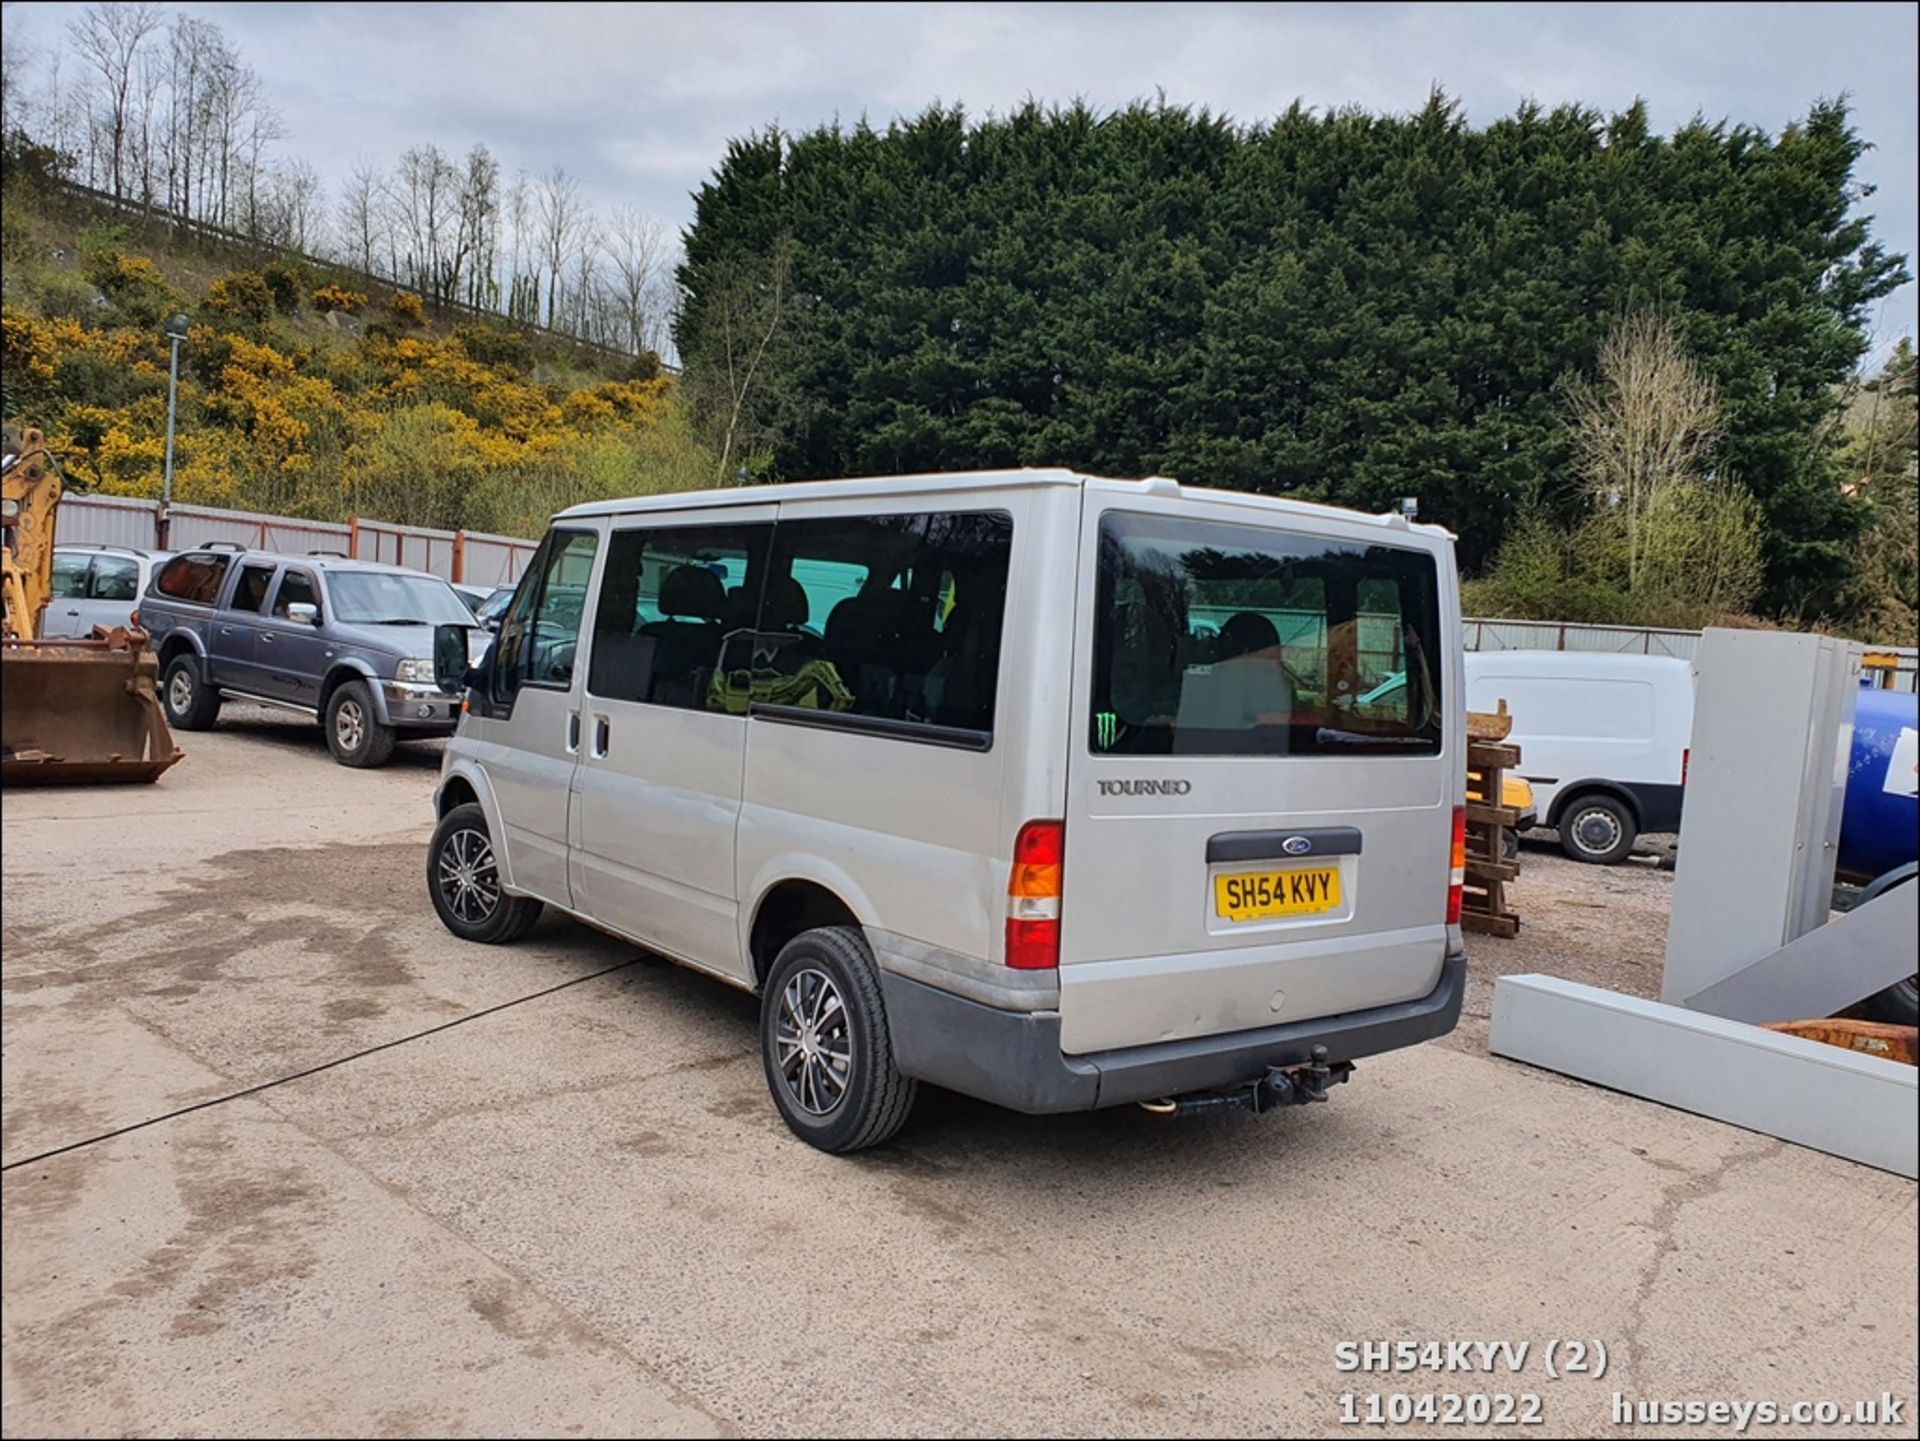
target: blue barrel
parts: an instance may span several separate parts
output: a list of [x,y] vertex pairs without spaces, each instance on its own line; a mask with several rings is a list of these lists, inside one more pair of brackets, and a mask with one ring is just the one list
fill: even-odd
[[1916,800],[1916,747],[1920,742],[1920,695],[1862,687],[1858,697],[1839,845],[1838,871],[1853,880],[1867,880],[1920,857],[1920,800]]

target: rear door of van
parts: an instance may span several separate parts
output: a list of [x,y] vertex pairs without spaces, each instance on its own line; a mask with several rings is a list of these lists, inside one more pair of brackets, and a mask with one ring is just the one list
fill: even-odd
[[1084,492],[1059,967],[1063,1050],[1075,1054],[1247,1030],[1420,998],[1437,984],[1449,946],[1448,893],[1453,817],[1464,787],[1458,606],[1451,545],[1443,533],[1321,508],[1255,504],[1188,491],[1156,494],[1089,483]]

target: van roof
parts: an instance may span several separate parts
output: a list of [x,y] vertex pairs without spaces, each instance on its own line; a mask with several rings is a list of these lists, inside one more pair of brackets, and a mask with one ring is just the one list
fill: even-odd
[[1012,488],[1089,487],[1110,492],[1179,497],[1316,518],[1375,524],[1385,528],[1450,539],[1445,527],[1408,523],[1396,513],[1370,514],[1330,505],[1288,498],[1183,485],[1162,475],[1127,481],[1090,475],[1063,468],[1025,468],[1009,470],[933,473],[823,480],[663,494],[581,504],[559,512],[554,519],[585,518],[646,512],[875,496],[941,495]]

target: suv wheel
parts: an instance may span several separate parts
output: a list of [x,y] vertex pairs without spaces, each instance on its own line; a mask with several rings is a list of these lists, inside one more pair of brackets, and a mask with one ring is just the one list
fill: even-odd
[[1603,793],[1576,797],[1562,811],[1558,825],[1562,848],[1571,859],[1598,864],[1615,864],[1625,859],[1631,851],[1637,832],[1632,814],[1622,802]]
[[181,730],[202,731],[212,728],[219,713],[221,701],[218,693],[206,684],[196,660],[191,655],[181,654],[167,666],[162,685],[163,701],[169,724]]
[[325,717],[326,740],[334,758],[343,765],[359,768],[378,767],[390,759],[396,739],[394,729],[378,721],[370,690],[364,681],[351,681],[338,686],[329,699]]
[[471,802],[455,807],[438,823],[428,849],[427,885],[434,908],[448,930],[462,939],[491,945],[512,942],[525,935],[542,914],[542,903],[536,899],[507,895],[501,888],[497,863],[482,806]]
[[917,1094],[917,1083],[896,1068],[876,967],[863,937],[852,927],[821,927],[804,932],[783,946],[769,973],[762,992],[760,1035],[764,1070],[777,1108],[791,1131],[809,1144],[829,1153],[847,1153],[882,1143],[893,1136],[907,1120]]

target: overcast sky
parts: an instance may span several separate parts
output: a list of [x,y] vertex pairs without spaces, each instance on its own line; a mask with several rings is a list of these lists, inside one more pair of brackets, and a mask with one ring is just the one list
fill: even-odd
[[[290,131],[282,151],[311,159],[331,185],[361,158],[387,168],[405,147],[429,139],[454,152],[483,139],[506,164],[537,174],[562,163],[602,208],[632,203],[678,226],[691,220],[691,194],[721,155],[726,139],[773,121],[793,130],[864,114],[877,123],[938,100],[1001,112],[1027,97],[1111,107],[1155,92],[1249,120],[1277,113],[1297,98],[1319,108],[1354,103],[1385,112],[1418,109],[1435,81],[1464,102],[1476,123],[1511,111],[1522,98],[1619,108],[1642,96],[1663,132],[1697,112],[1777,130],[1823,95],[1850,94],[1859,131],[1876,146],[1861,166],[1879,239],[1911,257],[1920,246],[1916,216],[1917,10],[1912,4],[1724,5],[846,5],[734,5],[390,4],[205,4],[174,6],[218,20],[262,76]],[[7,20],[46,46],[80,5],[37,3],[7,7]],[[1904,286],[1875,316],[1876,353],[1915,328],[1915,285]]]

